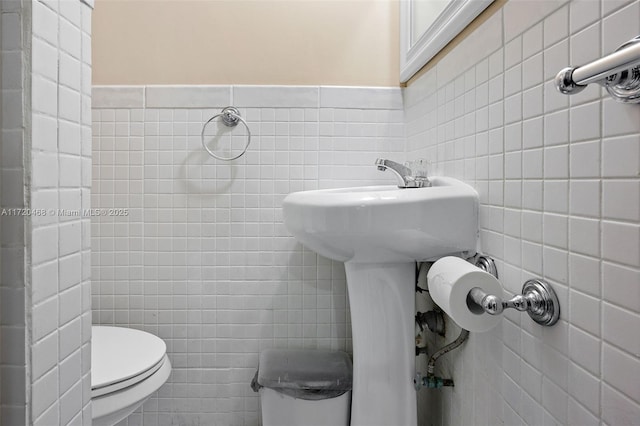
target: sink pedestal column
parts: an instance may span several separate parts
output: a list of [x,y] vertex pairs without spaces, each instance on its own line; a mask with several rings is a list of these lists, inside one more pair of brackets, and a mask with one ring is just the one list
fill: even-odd
[[351,426],[417,426],[416,392],[413,383],[415,371],[415,320],[414,316],[415,304],[415,263],[370,264],[346,262],[345,266],[350,306],[351,311],[354,369],[351,416]]

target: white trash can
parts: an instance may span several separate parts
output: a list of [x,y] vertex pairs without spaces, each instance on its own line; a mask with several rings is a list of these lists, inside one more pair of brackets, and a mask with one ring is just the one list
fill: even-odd
[[350,419],[351,391],[352,387],[352,364],[348,354],[339,351],[296,349],[267,349],[261,353],[258,370],[252,382],[252,388],[260,394],[263,426],[348,426]]

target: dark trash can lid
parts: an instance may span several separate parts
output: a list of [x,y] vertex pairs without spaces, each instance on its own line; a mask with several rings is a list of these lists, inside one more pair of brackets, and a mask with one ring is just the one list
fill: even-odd
[[298,397],[303,398],[312,394],[317,396],[313,398],[304,399],[319,399],[332,398],[352,389],[352,362],[346,353],[339,351],[316,349],[267,349],[261,353],[256,380],[258,385]]

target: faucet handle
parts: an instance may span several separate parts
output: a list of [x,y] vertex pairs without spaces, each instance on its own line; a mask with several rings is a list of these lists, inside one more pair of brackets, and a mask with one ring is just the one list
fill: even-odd
[[418,160],[408,161],[406,165],[411,171],[412,178],[416,183],[416,187],[428,187],[432,185],[428,178],[429,174],[429,170],[431,165],[430,162],[424,159],[416,159]]
[[411,171],[413,177],[418,178],[426,178],[429,176],[430,162],[424,159],[418,159],[406,162],[405,164]]

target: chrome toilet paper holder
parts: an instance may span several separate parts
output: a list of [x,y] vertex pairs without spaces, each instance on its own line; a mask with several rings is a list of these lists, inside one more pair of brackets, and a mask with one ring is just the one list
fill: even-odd
[[[519,311],[526,311],[535,322],[544,326],[552,326],[558,321],[560,314],[560,306],[556,293],[548,283],[540,279],[530,279],[525,282],[522,288],[522,294],[513,296],[510,300],[504,300],[499,296],[488,294],[479,287],[472,288],[467,296],[467,305],[472,312],[479,314],[485,312],[491,315],[500,315],[505,309],[513,308]],[[475,266],[492,275],[497,279],[498,275],[496,266],[492,258],[482,255],[477,255],[474,260]]]

